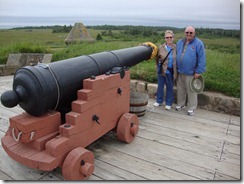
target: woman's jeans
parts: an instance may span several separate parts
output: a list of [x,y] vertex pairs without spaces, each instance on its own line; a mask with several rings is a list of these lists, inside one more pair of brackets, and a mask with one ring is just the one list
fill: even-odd
[[171,72],[165,76],[158,75],[158,82],[157,95],[156,102],[160,104],[162,104],[164,101],[164,85],[166,85],[166,100],[165,98],[166,105],[171,106],[174,100],[174,93],[173,88],[174,84],[173,77],[173,73]]

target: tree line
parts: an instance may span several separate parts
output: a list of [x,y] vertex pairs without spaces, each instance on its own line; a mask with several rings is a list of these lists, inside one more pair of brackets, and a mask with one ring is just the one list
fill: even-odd
[[[121,26],[111,25],[97,25],[95,26],[85,26],[90,29],[101,30],[107,31],[110,35],[111,37],[111,31],[114,30],[120,30],[121,32],[122,33],[132,35],[152,36],[153,35],[158,36],[159,32],[163,32],[166,30],[171,30],[176,33],[184,32],[184,28],[180,28],[164,26],[139,26],[125,25]],[[227,37],[236,38],[240,39],[241,33],[240,35],[240,30],[231,30],[212,28],[196,28],[197,35],[200,37]],[[53,25],[55,26],[31,26],[21,27],[11,28],[14,29],[50,29],[54,30],[51,32],[56,33],[62,33],[60,32],[68,33],[72,29],[72,25],[66,26],[67,25],[62,26],[58,25]]]
[[[184,28],[180,28],[163,26],[135,26],[127,25],[123,26],[107,25],[99,25],[97,26],[87,26],[87,28],[99,30],[111,31],[112,30],[119,30],[122,32],[121,33],[133,35],[141,35],[146,36],[159,35],[159,32],[163,32],[166,30],[171,30],[175,33],[179,33],[184,31]],[[213,28],[196,28],[197,35],[203,37],[227,37],[236,38],[240,39],[240,30],[229,30]]]
[[53,26],[30,26],[20,27],[12,28],[12,30],[29,29],[27,30],[38,29],[52,29],[52,32],[55,33],[69,33],[71,31],[72,27],[72,25],[67,26],[65,25],[63,26],[59,25],[55,25]]

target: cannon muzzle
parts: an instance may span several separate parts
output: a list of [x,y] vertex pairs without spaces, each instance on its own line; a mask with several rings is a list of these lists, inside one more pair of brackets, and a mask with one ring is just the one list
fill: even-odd
[[41,63],[35,66],[26,66],[17,70],[14,76],[13,85],[13,89],[4,92],[1,96],[1,101],[4,106],[10,108],[19,104],[21,108],[31,115],[35,116],[39,116],[51,110],[66,111],[63,109],[70,109],[71,102],[76,99],[77,94],[77,90],[82,89],[82,81],[88,77],[104,74],[115,67],[131,67],[145,60],[150,59],[157,49],[157,47],[152,47],[153,44],[142,44],[142,45],[130,48],[98,53],[85,56],[81,56],[51,63],[49,65]]

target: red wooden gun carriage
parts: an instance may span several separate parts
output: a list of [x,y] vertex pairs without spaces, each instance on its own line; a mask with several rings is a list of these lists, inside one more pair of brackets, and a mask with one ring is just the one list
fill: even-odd
[[10,123],[8,131],[1,141],[4,149],[9,156],[18,162],[29,167],[47,171],[51,171],[57,167],[61,167],[64,179],[69,180],[81,180],[86,179],[91,176],[94,170],[94,154],[85,148],[103,135],[112,130],[116,131],[118,139],[124,142],[128,143],[132,142],[139,130],[139,121],[137,115],[129,113],[130,104],[130,74],[129,67],[154,56],[157,51],[157,47],[150,43],[146,43],[142,45],[135,47],[74,58],[52,63],[48,65],[39,64],[33,67],[27,66],[19,69],[14,76],[13,89],[5,92],[1,95],[1,101],[3,105],[10,108],[19,104],[26,112],[10,118]]

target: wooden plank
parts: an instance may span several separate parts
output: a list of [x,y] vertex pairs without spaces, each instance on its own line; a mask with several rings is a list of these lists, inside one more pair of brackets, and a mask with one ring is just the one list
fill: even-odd
[[9,180],[13,180],[13,178],[7,174],[1,171],[0,172],[0,180],[5,180],[3,181]]
[[[151,145],[150,147],[149,145],[153,143],[148,144],[148,141],[145,140],[138,137],[136,137],[136,139],[131,144],[127,144],[121,145],[120,141],[114,140],[108,140],[104,137],[100,144],[101,144],[102,147],[109,147],[105,149],[115,149],[116,151],[124,153],[141,160],[146,160],[153,164],[154,164],[158,167],[161,167],[163,170],[168,171],[172,171],[167,173],[168,177],[169,177],[174,180],[186,180],[185,177],[188,177],[187,181],[188,180],[193,180],[191,179],[198,180],[198,179],[205,180],[209,180],[213,179],[215,171],[209,169],[200,167],[187,162],[188,161],[178,159],[178,158],[173,156],[173,157],[169,156],[168,153],[167,149],[152,149]],[[161,147],[161,144],[156,143],[157,147]],[[146,142],[145,144],[142,142]]]
[[224,181],[225,180],[229,181],[233,180],[233,181],[237,179],[232,177],[231,177],[227,175],[221,174],[223,173],[216,172],[214,179],[215,180],[220,181]]
[[183,124],[185,125],[181,128],[185,128],[181,131],[191,132],[196,129],[206,131],[210,131],[214,132],[221,133],[225,134],[228,126],[228,123],[224,124],[222,123],[218,123],[214,121],[207,119],[195,118],[197,117],[191,116],[187,116],[187,118],[177,117],[172,116],[164,114],[163,118],[162,119],[162,115],[158,113],[150,113],[152,112],[148,113],[147,114],[144,119],[151,119],[157,121],[155,122],[159,122],[158,125],[161,125],[167,127],[173,128],[178,130],[180,126],[178,126]]
[[0,102],[0,108],[1,110],[0,115],[1,119],[4,119],[7,120],[8,122],[10,117],[18,115],[19,114],[12,111],[10,110],[12,109],[6,109],[8,108],[4,107],[3,106]]
[[192,132],[186,132],[175,129],[162,126],[159,122],[159,124],[153,120],[144,120],[140,121],[140,129],[147,131],[145,132],[150,132],[158,134],[165,136],[171,137],[175,139],[181,140],[187,142],[198,144],[204,146],[217,147],[221,147],[223,143],[223,141],[210,138],[203,135],[203,136],[198,134],[198,131]]
[[62,175],[62,168],[60,167],[58,167],[54,169],[51,173],[62,180],[64,180],[63,176]]
[[[226,123],[225,127],[219,127],[214,125],[210,125],[206,123],[203,123],[199,122],[200,120],[192,119],[190,115],[189,118],[191,119],[187,120],[183,119],[174,117],[170,117],[170,118],[165,116],[161,117],[160,114],[156,114],[151,112],[148,112],[146,116],[143,119],[144,122],[149,120],[153,120],[150,122],[160,127],[165,127],[173,129],[179,131],[192,134],[193,132],[197,133],[198,136],[202,136],[212,138],[212,139],[223,140],[234,143],[235,144],[239,144],[241,140],[237,137],[229,135],[226,135],[228,125]],[[201,120],[205,122],[210,121],[208,120]]]
[[[161,144],[157,142],[154,142],[146,140],[147,139],[139,140],[142,138],[138,137],[137,137],[133,144],[126,145],[127,147],[134,146],[134,150],[137,150],[141,148],[146,148],[149,144],[150,146],[150,150],[156,154],[160,154],[161,156],[166,157],[180,161],[185,162],[191,165],[200,167],[213,171],[217,171],[224,174],[237,178],[240,178],[240,167],[235,164],[233,164],[223,161],[218,160],[220,159],[215,159],[208,156],[202,155],[188,151],[177,148],[167,145]],[[105,144],[110,146],[113,145],[113,148],[122,152],[121,146],[118,146],[119,144],[115,142],[109,144],[107,140]],[[142,153],[141,153],[137,155],[141,157]],[[131,149],[127,149],[126,152],[127,152]],[[157,164],[160,161],[156,161]],[[182,170],[182,173],[184,173],[184,170]]]
[[5,132],[3,133],[7,132],[8,128],[9,128],[9,124],[8,120],[4,119],[0,117],[0,131]]
[[198,123],[195,125],[199,125],[203,124],[207,126],[210,126],[226,129],[226,125],[230,124],[229,123],[229,117],[224,118],[222,121],[219,121],[214,118],[210,117],[212,116],[208,114],[206,114],[207,112],[205,111],[205,115],[200,116],[200,115],[189,116],[185,114],[185,112],[180,111],[176,111],[172,110],[170,111],[155,109],[152,111],[148,111],[150,112],[146,114],[149,115],[153,113],[153,117],[157,118],[160,117],[161,117],[162,120],[162,116],[164,120],[169,120],[167,119],[174,120],[182,120],[183,122],[188,121],[192,122],[193,123]]
[[229,127],[227,133],[227,135],[235,137],[240,138],[240,134],[241,136],[240,131],[241,130],[236,130],[232,128],[234,127]]
[[24,110],[17,106],[13,108],[8,108],[4,107],[0,102],[0,111],[1,109],[0,114],[0,116],[1,118],[6,120],[9,121],[9,118],[17,115],[22,113],[23,111],[24,113]]
[[[153,163],[149,160],[140,159],[134,156],[127,154],[128,149],[124,152],[123,152],[113,149],[113,147],[108,146],[106,141],[105,145],[104,143],[101,144],[103,148],[102,151],[93,153],[95,154],[96,159],[97,159],[110,164],[124,170],[126,170],[131,173],[144,177],[148,180],[170,180],[174,179],[179,180],[196,180],[196,178],[182,174],[183,173],[176,172],[157,164]],[[120,147],[123,148],[120,141],[119,143]],[[137,152],[137,149],[133,149],[134,152]],[[155,155],[151,155],[152,158]],[[134,178],[130,180],[135,180],[135,178]],[[172,175],[176,176],[178,177],[172,177],[174,176]]]
[[[201,154],[215,158],[218,158],[222,151],[222,147],[220,146],[215,146],[217,147],[210,145],[204,145],[190,142],[162,135],[154,133],[144,130],[140,130],[137,136],[154,142],[162,143],[163,144],[172,146],[183,150],[190,151],[196,153]],[[172,133],[170,130],[168,132],[169,134]]]
[[[100,177],[104,179],[105,177],[107,181],[108,180],[125,180],[125,178],[121,177],[116,174],[112,173],[107,170],[106,170],[103,168],[102,168],[96,164],[95,165],[94,175],[98,175]],[[119,170],[121,169],[117,169],[115,170]]]
[[[187,113],[187,108],[186,108],[181,111],[175,111],[176,104],[174,104],[172,105],[172,109],[169,111],[165,110],[164,107],[165,106],[154,107],[153,104],[155,101],[154,99],[150,98],[148,102],[148,111],[159,113],[161,113],[165,115],[168,115],[184,119],[188,119],[190,117],[186,115]],[[209,111],[201,109],[197,108],[199,109],[196,109],[196,113],[195,113],[194,117],[205,119],[207,118],[207,119],[221,123],[223,123],[225,124],[229,122],[230,116],[231,115],[221,113],[217,113],[212,111]],[[232,116],[235,117],[239,117],[237,116]]]
[[1,114],[0,115],[4,117],[8,117],[6,118],[8,119],[13,116],[15,116],[24,112],[26,112],[19,106],[18,105],[12,108],[10,108],[4,107],[0,102],[0,106],[1,112],[0,112]]
[[[1,131],[0,132],[0,139],[2,139],[2,138],[5,134],[5,132]],[[0,145],[2,148],[2,142],[0,140]],[[1,123],[0,125],[1,127]]]
[[92,175],[86,180],[90,181],[99,180],[103,180],[101,177],[94,174]]
[[[46,175],[45,177],[40,179],[41,180],[53,180],[51,179],[56,178],[56,180],[64,180],[62,173],[62,168],[58,167],[57,168],[47,174]],[[101,180],[103,179],[99,177],[93,174],[93,175],[88,178],[88,180]]]
[[114,166],[110,164],[103,161],[104,160],[95,159],[95,170],[94,174],[99,176],[106,180],[145,180],[146,178],[139,176],[127,171],[127,170],[120,169],[118,166]]
[[47,181],[45,180],[52,181],[59,181],[63,179],[61,178],[60,178],[55,175],[51,172],[47,173],[41,178],[38,180],[42,180]]
[[[116,172],[114,174],[114,171],[122,171],[120,168],[117,168],[108,164],[107,164],[104,162],[97,160],[95,160],[95,168],[94,175],[97,175],[102,178],[108,180],[123,180],[127,179],[121,176]],[[109,170],[109,168],[111,168],[112,166],[114,170]],[[102,166],[106,166],[104,165],[108,166],[108,168]]]
[[239,127],[240,127],[240,117],[238,116],[234,116],[232,115],[230,119],[230,124],[235,125]]
[[47,172],[29,168],[23,165],[22,165],[15,161],[10,158],[5,152],[2,147],[1,145],[0,147],[0,167],[2,172],[7,173],[15,180],[38,180],[42,178]]
[[240,161],[240,155],[238,155],[230,153],[223,153],[221,157],[221,160],[223,160],[230,163],[238,165],[240,167],[241,162]]
[[226,153],[232,153],[238,155],[240,155],[241,151],[240,153],[240,147],[239,143],[238,145],[227,142],[226,142],[224,146],[223,152]]

